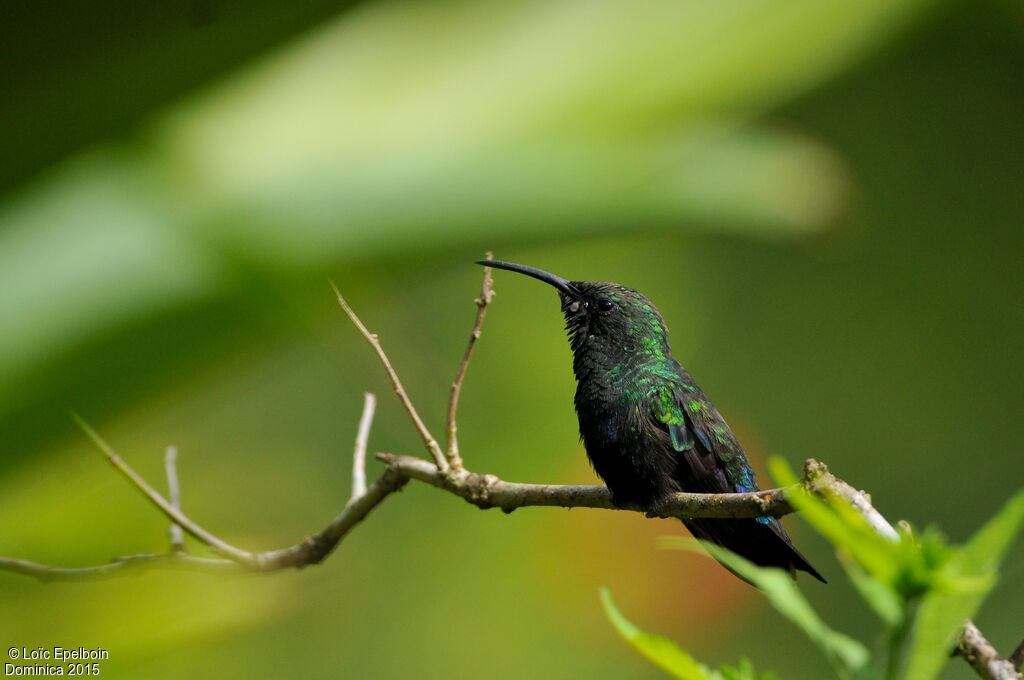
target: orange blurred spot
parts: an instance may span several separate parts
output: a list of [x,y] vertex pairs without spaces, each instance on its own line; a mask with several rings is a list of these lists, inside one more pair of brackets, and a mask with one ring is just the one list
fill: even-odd
[[[709,557],[658,547],[658,538],[667,535],[688,535],[681,521],[666,519],[649,519],[638,513],[586,509],[578,508],[555,514],[545,520],[541,534],[537,538],[537,548],[544,564],[537,585],[549,587],[551,599],[566,605],[552,608],[566,617],[566,623],[579,626],[579,611],[594,611],[597,589],[603,585],[609,587],[618,606],[639,624],[657,622],[657,632],[675,637],[696,631],[714,636],[716,625],[727,631],[732,618],[756,591],[738,579]],[[581,450],[570,458],[570,467],[558,481],[564,483],[598,483]],[[604,625],[600,619],[594,624]]]

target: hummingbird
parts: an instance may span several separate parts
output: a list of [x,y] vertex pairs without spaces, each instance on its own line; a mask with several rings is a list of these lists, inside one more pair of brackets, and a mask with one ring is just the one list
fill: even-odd
[[[759,491],[753,471],[739,442],[714,405],[671,353],[665,321],[652,303],[636,290],[610,282],[571,281],[534,267],[496,260],[481,260],[478,264],[527,275],[553,286],[558,291],[572,353],[577,388],[574,400],[581,438],[592,466],[608,487],[616,506],[637,506],[657,515],[674,493],[681,491],[711,493]],[[793,573],[801,569],[824,583],[824,579],[796,549],[778,519],[766,516],[746,519],[682,519],[693,536],[727,548],[758,565],[779,567]]]

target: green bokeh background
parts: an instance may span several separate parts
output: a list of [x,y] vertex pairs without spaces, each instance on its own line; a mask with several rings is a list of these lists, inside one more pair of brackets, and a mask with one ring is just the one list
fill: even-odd
[[[166,547],[166,524],[99,456],[66,415],[73,407],[159,487],[164,446],[176,443],[186,512],[235,545],[257,550],[286,546],[321,528],[347,501],[351,446],[365,389],[379,394],[371,450],[423,453],[373,354],[338,310],[325,278],[332,278],[385,346],[429,426],[441,435],[448,390],[471,325],[483,251],[576,278],[616,280],[649,294],[669,322],[674,352],[716,401],[756,463],[775,453],[795,464],[813,455],[872,496],[884,514],[966,537],[1024,482],[1019,443],[1024,437],[1024,233],[1024,12],[1013,2],[482,2],[242,3],[199,0],[146,9],[119,2],[52,3],[12,10],[0,63],[0,117],[5,130],[0,184],[0,553],[71,567]],[[0,643],[7,646],[100,646],[111,652],[101,677],[497,677],[660,677],[620,641],[602,614],[596,588],[607,584],[624,614],[711,664],[744,656],[783,678],[825,677],[826,662],[753,591],[705,558],[655,548],[657,535],[684,532],[677,523],[601,511],[538,509],[482,512],[431,488],[414,483],[374,511],[323,565],[296,572],[238,576],[148,571],[91,583],[47,584],[0,572]],[[571,368],[555,295],[536,281],[498,272],[496,297],[464,389],[459,433],[467,465],[514,481],[595,482],[576,436]],[[794,540],[832,583],[804,587],[827,621],[872,643],[880,627],[846,584],[827,545],[792,517]],[[1024,550],[1018,544],[977,624],[1007,654],[1021,640]],[[943,677],[969,677],[965,664],[953,663]]]

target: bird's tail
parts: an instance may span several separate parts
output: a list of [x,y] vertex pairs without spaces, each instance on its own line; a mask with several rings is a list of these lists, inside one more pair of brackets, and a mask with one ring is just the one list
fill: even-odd
[[795,575],[796,570],[805,571],[823,583],[828,583],[793,545],[788,535],[777,520],[766,518],[767,521],[760,519],[712,519],[684,520],[684,524],[696,538],[708,541],[725,548],[760,566],[772,566],[784,569]]

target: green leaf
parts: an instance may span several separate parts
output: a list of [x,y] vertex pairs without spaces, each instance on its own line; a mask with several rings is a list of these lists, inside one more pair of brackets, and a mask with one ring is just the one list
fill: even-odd
[[[485,246],[509,239],[585,237],[618,229],[717,228],[778,238],[826,228],[849,196],[843,159],[807,135],[748,123],[758,115],[846,70],[926,11],[935,0],[779,0],[735,8],[726,3],[500,3],[500,10],[473,3],[368,3],[230,79],[140,123],[138,116],[205,79],[333,11],[337,4],[317,1],[301,9],[286,3],[244,3],[197,32],[162,12],[108,35],[110,22],[86,22],[72,42],[104,46],[102,61],[49,58],[5,98],[11,162],[22,168],[39,168],[84,141],[119,135],[130,122],[132,145],[90,150],[56,168],[27,189],[0,198],[0,319],[0,386],[51,368],[75,349],[149,319],[239,295],[235,266],[242,262],[255,273],[283,274],[370,258],[430,250],[442,241]],[[0,395],[0,416],[25,401]],[[114,84],[129,96],[96,98]],[[125,77],[142,63],[150,78]]]
[[[705,551],[742,578],[748,581],[763,592],[775,609],[797,626],[817,645],[836,669],[841,677],[871,678],[870,652],[858,641],[830,628],[817,614],[798,589],[795,582],[789,574],[778,568],[761,567],[732,552],[711,543],[699,541]],[[696,541],[671,537],[661,544],[703,554]]]
[[[23,27],[5,35],[0,91],[5,94],[0,110],[1,129],[19,131],[5,136],[4,161],[0,168],[0,186],[3,190],[69,152],[132,127],[187,92],[229,73],[245,62],[303,33],[353,2],[349,0],[314,0],[298,3],[263,0],[170,6],[160,3],[133,3],[132,10],[109,14],[117,5],[89,0],[56,0],[44,4],[23,3],[17,16],[8,16],[9,25]],[[97,98],[95,94],[116,85],[118,97]],[[138,77],[139,67],[145,64],[146,78]],[[74,125],[67,124],[68,112],[73,112]],[[27,30],[34,25],[46,30]]]
[[996,581],[996,572],[1004,556],[1024,524],[1024,489],[1015,495],[1004,507],[942,566],[934,589],[925,595],[916,617],[906,676],[907,680],[930,680],[937,677],[948,659],[954,640],[965,620],[974,616]]
[[862,598],[890,628],[894,628],[902,624],[906,615],[906,601],[893,588],[869,575],[844,552],[840,552],[840,560],[851,582]]
[[[926,557],[909,532],[900,533],[900,540],[894,541],[881,535],[843,498],[833,495],[824,500],[808,493],[801,487],[795,487],[789,497],[791,502],[800,512],[802,517],[835,546],[846,554],[869,575],[903,598],[914,597],[928,588],[936,563],[942,562],[947,553],[942,543],[934,539],[929,542],[930,551]],[[796,476],[781,458],[772,458],[768,464],[771,475],[782,485],[793,485],[797,483]]]
[[738,662],[735,668],[727,665],[724,665],[719,668],[719,672],[723,680],[777,680],[776,675],[769,673],[757,673],[752,664],[746,657],[741,657]]
[[621,636],[632,646],[656,665],[675,677],[684,680],[716,680],[686,652],[679,648],[676,644],[664,637],[644,632],[623,616],[615,606],[607,588],[600,588],[600,595],[606,614]]

